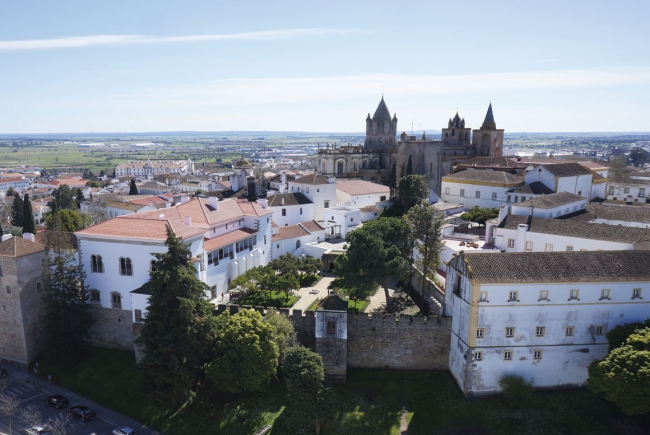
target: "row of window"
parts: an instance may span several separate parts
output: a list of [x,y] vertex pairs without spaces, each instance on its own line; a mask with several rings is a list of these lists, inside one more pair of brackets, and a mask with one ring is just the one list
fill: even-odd
[[[534,251],[534,241],[525,241],[525,251]],[[554,252],[554,245],[550,243],[545,243],[544,252]],[[511,238],[508,238],[507,243],[507,248],[515,248],[515,239]],[[573,245],[565,245],[565,251],[570,252],[576,251]],[[580,251],[588,251],[588,249],[581,248]]]
[[[491,200],[496,201],[498,200],[498,193],[496,192],[492,192],[491,195]],[[477,190],[476,189],[474,198],[481,198],[481,191]],[[465,189],[460,189],[460,193],[459,196],[464,197],[465,197]],[[450,188],[449,187],[445,188],[445,195],[450,195]],[[515,195],[517,196],[514,196],[515,202],[516,203],[520,202],[519,199],[519,195]],[[524,195],[521,196],[521,202],[525,201],[527,197]],[[511,195],[507,195],[507,202],[511,202]]]
[[[513,357],[513,350],[503,350],[503,359],[506,361],[511,361]],[[533,360],[542,360],[543,350],[539,349],[535,349],[533,352]],[[474,351],[474,361],[483,361],[483,351]]]
[[[129,276],[133,276],[133,271],[132,260],[127,257],[120,257],[118,261],[119,263],[119,271],[120,275]],[[99,255],[91,255],[91,272],[96,273],[104,273],[105,268],[104,267],[103,258]]]
[[[519,291],[509,291],[507,302],[519,302]],[[576,289],[570,289],[568,295],[568,300],[579,300],[580,290]],[[549,296],[549,290],[540,290],[538,296],[538,301],[550,301]],[[610,289],[601,289],[599,300],[611,300],[610,295],[611,294]],[[631,299],[642,299],[642,288],[633,288],[631,295]],[[488,292],[480,292],[479,297],[479,302],[489,302],[488,296]]]
[[[606,331],[606,326],[596,326],[593,330],[593,334],[600,336],[605,335]],[[505,338],[514,338],[516,329],[515,327],[505,327]],[[545,337],[546,327],[540,326],[535,327],[535,337]],[[574,336],[575,328],[574,326],[565,326],[565,336],[570,337]],[[476,338],[479,339],[485,338],[485,328],[478,328],[476,331]]]

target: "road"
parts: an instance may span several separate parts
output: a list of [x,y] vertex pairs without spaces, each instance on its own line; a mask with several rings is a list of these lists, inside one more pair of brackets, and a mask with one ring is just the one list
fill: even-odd
[[[4,392],[19,398],[23,407],[29,405],[37,405],[42,411],[44,420],[54,417],[58,414],[65,414],[67,409],[58,409],[45,405],[45,399],[51,394],[61,394],[68,398],[70,405],[86,405],[96,412],[98,418],[89,422],[83,422],[71,418],[72,429],[70,435],[110,435],[114,428],[128,426],[136,430],[138,435],[160,435],[159,433],[129,418],[55,385],[48,385],[47,381],[36,379],[23,368],[6,363],[2,363],[2,367],[6,368],[9,373],[8,384]],[[14,415],[12,427],[12,435],[22,434],[27,425]],[[0,435],[9,435],[9,417],[0,419]]]

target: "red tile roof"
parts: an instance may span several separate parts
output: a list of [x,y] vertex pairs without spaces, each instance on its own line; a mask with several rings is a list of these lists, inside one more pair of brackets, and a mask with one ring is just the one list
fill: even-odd
[[16,237],[14,236],[0,243],[0,256],[14,257],[14,258],[32,254],[45,251],[45,245],[27,240],[20,237]]
[[258,231],[246,228],[244,228],[210,239],[204,239],[204,250],[209,251],[228,245],[247,238],[254,234],[258,233]]
[[351,181],[336,181],[336,188],[347,194],[354,196],[358,195],[371,194],[379,194],[383,193],[388,194],[390,193],[390,187],[370,182],[361,180],[355,180]]

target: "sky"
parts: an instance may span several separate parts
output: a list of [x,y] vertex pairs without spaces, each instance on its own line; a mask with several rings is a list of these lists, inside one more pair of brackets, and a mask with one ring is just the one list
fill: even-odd
[[650,131],[650,25],[650,1],[611,0],[522,2],[513,1],[309,1],[79,0],[0,1],[0,133],[204,131],[276,131],[365,132],[365,117],[373,114],[383,95],[390,112],[398,114],[398,130],[442,129],[457,111],[470,127],[479,128],[491,101],[497,126],[509,132],[603,132]]

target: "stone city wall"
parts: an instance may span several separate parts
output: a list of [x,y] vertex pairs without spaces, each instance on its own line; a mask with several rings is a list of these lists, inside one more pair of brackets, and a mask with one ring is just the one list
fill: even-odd
[[109,348],[134,351],[134,335],[132,317],[132,311],[94,306],[93,309],[94,322],[89,331],[89,336],[88,343],[92,345]]

